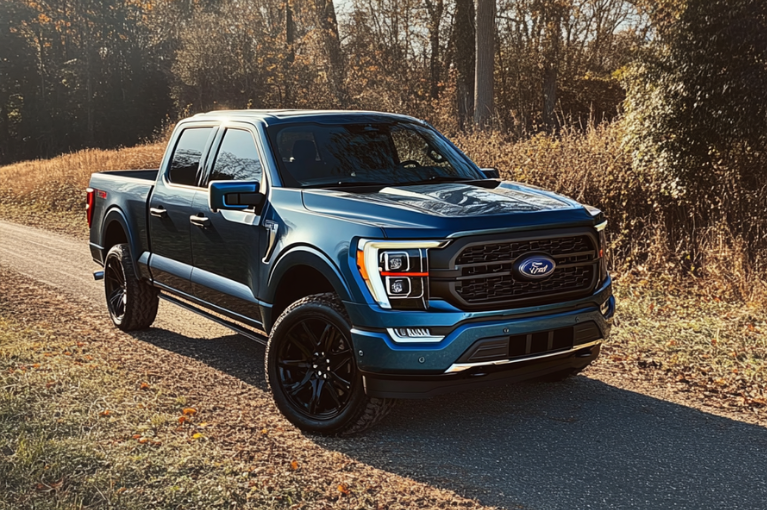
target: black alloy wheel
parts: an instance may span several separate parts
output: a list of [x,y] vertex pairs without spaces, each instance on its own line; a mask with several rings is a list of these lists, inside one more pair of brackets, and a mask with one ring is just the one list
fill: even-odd
[[106,255],[104,263],[104,285],[107,308],[111,319],[118,328],[124,331],[136,330],[148,328],[154,322],[159,306],[159,291],[146,282],[139,279],[136,274],[133,261],[128,244],[119,244],[112,247]]
[[356,369],[349,339],[334,325],[315,318],[310,318],[299,321],[290,328],[280,349],[277,359],[279,383],[292,404],[310,418],[322,420],[337,417],[348,403],[352,394],[352,387],[356,382]]
[[104,277],[105,279],[105,290],[108,310],[114,322],[122,322],[125,315],[128,296],[126,290],[126,279],[121,259],[113,257],[107,260]]
[[337,295],[326,293],[307,296],[293,303],[282,312],[271,330],[265,358],[267,381],[271,389],[275,404],[286,418],[297,427],[308,432],[326,435],[351,435],[364,430],[381,420],[391,408],[393,400],[368,397],[365,392],[362,375],[358,369],[351,336],[351,324],[345,309]]

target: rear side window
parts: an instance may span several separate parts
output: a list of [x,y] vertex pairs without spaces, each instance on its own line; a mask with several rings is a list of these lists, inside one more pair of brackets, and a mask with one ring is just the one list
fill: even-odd
[[168,175],[170,182],[181,185],[193,186],[197,186],[197,175],[201,158],[213,128],[207,127],[205,128],[190,128],[183,131],[176,146],[171,163]]
[[254,140],[249,131],[234,129],[228,129],[225,134],[209,180],[237,180],[262,181],[262,166]]

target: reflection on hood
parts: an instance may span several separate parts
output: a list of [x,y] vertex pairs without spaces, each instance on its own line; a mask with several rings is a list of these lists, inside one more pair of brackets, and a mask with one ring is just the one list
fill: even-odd
[[512,213],[517,212],[534,212],[569,208],[573,205],[562,199],[555,198],[549,195],[529,189],[522,189],[509,183],[504,183],[494,189],[487,189],[460,183],[436,184],[393,187],[385,188],[376,193],[357,195],[374,202],[395,203],[402,206],[407,206],[436,215],[449,217],[458,216],[474,216]]

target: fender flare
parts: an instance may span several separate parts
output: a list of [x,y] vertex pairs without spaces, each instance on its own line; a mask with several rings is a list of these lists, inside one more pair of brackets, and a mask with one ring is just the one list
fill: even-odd
[[265,293],[263,299],[268,303],[274,303],[279,283],[288,271],[297,266],[308,266],[320,272],[329,282],[342,301],[350,301],[352,294],[345,280],[336,264],[326,255],[318,250],[307,245],[300,245],[291,248],[279,257],[269,275]]
[[127,218],[121,209],[117,206],[111,206],[104,215],[103,225],[100,234],[100,245],[104,247],[102,256],[102,260],[105,260],[107,253],[107,249],[105,245],[106,234],[110,226],[116,222],[120,224],[127,237],[127,242],[129,246],[134,268],[135,274],[139,275],[142,274],[138,265],[138,260],[141,255],[140,248]]

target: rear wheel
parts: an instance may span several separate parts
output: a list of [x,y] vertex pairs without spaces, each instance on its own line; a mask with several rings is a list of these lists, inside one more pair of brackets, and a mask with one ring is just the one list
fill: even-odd
[[279,317],[272,330],[266,352],[266,374],[276,405],[287,419],[302,430],[325,435],[350,435],[362,431],[380,421],[389,411],[392,401],[388,399],[370,398],[365,394],[361,375],[358,371],[351,341],[351,324],[338,297],[333,294],[317,294],[302,299],[289,306]]
[[112,321],[121,330],[128,331],[148,328],[153,322],[156,316],[159,304],[159,291],[138,278],[134,270],[133,261],[127,244],[119,244],[112,247],[106,256],[104,268],[104,281],[107,306]]

